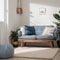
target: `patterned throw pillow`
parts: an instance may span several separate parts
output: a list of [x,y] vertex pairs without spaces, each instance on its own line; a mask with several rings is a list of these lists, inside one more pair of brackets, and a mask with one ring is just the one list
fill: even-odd
[[43,35],[49,35],[53,36],[53,35],[55,28],[53,27],[46,27],[42,34]]

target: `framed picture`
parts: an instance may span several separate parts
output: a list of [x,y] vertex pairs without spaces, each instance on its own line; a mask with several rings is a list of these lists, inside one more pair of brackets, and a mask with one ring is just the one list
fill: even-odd
[[46,14],[46,8],[41,7],[40,9],[39,7],[39,14],[44,15]]

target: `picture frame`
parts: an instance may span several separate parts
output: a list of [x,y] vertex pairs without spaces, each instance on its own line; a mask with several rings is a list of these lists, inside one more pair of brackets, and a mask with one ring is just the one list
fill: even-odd
[[42,7],[40,8],[39,9],[39,14],[41,15],[45,15],[46,13],[46,8]]

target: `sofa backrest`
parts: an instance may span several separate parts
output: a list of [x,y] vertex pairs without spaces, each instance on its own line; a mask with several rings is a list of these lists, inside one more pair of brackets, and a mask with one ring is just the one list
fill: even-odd
[[45,28],[45,26],[34,26],[35,30],[35,34],[37,35],[41,35],[43,32]]
[[53,28],[55,26],[25,26],[25,35],[42,35],[42,34],[46,27],[50,27],[48,28],[52,27]]

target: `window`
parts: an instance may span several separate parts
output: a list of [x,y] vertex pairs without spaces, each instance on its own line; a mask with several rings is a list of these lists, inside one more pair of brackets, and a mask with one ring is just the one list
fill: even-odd
[[0,0],[0,22],[3,22],[4,20],[4,0]]

